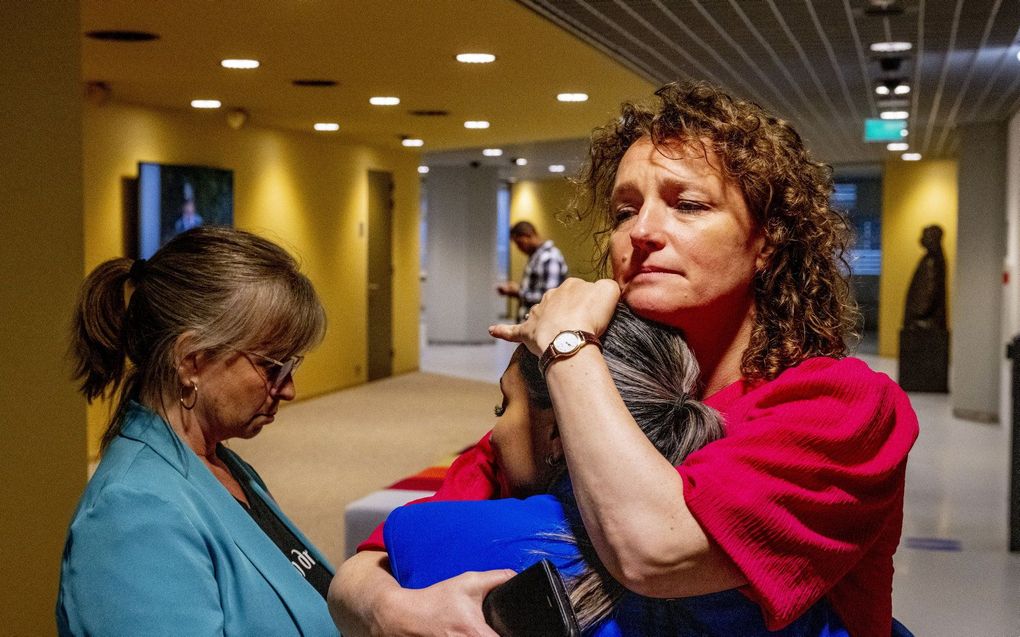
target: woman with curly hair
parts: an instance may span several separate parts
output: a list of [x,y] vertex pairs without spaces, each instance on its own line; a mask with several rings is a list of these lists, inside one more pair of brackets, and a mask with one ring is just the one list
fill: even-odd
[[[892,558],[901,530],[906,458],[919,430],[907,396],[890,379],[847,355],[845,341],[854,320],[842,259],[849,228],[830,206],[831,170],[811,158],[794,128],[755,105],[699,83],[667,85],[657,92],[657,104],[625,104],[620,117],[593,134],[589,161],[579,181],[578,215],[592,222],[613,277],[592,283],[571,279],[545,296],[522,325],[491,327],[492,335],[524,344],[542,358],[567,466],[584,526],[605,569],[628,590],[649,597],[682,599],[736,588],[758,606],[768,629],[779,631],[821,601],[828,603],[854,637],[888,636],[891,631]],[[699,398],[724,416],[725,436],[692,453],[676,468],[662,457],[635,424],[613,384],[596,343],[620,298],[638,315],[682,330],[701,370]],[[419,591],[400,591],[385,569],[385,554],[365,550],[342,567],[331,588],[332,609],[344,630],[408,625],[465,628],[473,634],[488,634],[475,604],[501,574],[468,574]],[[491,463],[491,449],[485,439],[456,466],[441,497],[467,499],[506,496]],[[377,537],[363,548],[380,548]]]

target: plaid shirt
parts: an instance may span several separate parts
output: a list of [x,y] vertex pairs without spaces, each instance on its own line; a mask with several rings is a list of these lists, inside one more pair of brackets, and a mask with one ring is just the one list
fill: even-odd
[[517,318],[518,322],[523,322],[525,316],[532,306],[540,302],[545,292],[560,285],[568,277],[568,269],[562,253],[555,246],[551,240],[547,240],[531,255],[524,270],[519,292],[519,305]]

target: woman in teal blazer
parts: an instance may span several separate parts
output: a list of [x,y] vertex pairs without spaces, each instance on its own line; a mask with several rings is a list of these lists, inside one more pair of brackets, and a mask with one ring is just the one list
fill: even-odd
[[148,261],[116,259],[99,266],[85,281],[75,321],[74,352],[83,392],[90,399],[109,392],[119,395],[118,407],[103,440],[103,457],[73,517],[63,555],[56,622],[60,635],[338,635],[324,600],[333,569],[323,556],[281,511],[254,470],[221,443],[231,437],[252,437],[272,422],[280,401],[294,398],[293,373],[303,353],[322,338],[325,317],[313,289],[286,251],[259,237],[229,228],[199,228],[176,237]]

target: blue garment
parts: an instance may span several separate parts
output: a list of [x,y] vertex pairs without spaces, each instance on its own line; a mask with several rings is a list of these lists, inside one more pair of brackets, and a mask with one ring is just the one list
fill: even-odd
[[[110,443],[73,516],[63,556],[57,606],[57,627],[60,635],[301,635],[338,635],[325,601],[234,498],[157,414],[133,402],[127,409],[121,434]],[[310,554],[332,573],[334,569],[279,509],[252,468],[240,461],[250,485],[308,548]]]
[[[524,499],[430,502],[403,506],[393,511],[385,522],[384,536],[392,571],[398,582],[406,588],[422,588],[464,572],[508,568],[519,571],[543,558],[550,559],[566,578],[578,573],[582,565],[575,547],[550,535],[568,529],[563,504],[553,495],[541,495]],[[585,635],[603,637],[651,635],[742,637],[849,637],[845,628],[825,600],[821,600],[786,628],[772,632],[766,630],[760,608],[735,589],[714,594],[671,600],[653,599],[629,593],[624,597],[613,616],[586,631]]]

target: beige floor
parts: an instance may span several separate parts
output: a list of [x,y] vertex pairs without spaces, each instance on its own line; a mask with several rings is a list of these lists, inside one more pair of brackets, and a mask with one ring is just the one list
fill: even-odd
[[252,440],[233,440],[228,444],[259,471],[283,509],[336,566],[343,557],[343,511],[346,504],[445,458],[480,438],[492,426],[492,408],[500,402],[498,387],[491,383],[426,373],[413,373],[379,381],[336,393],[290,404],[281,409],[275,422]]

